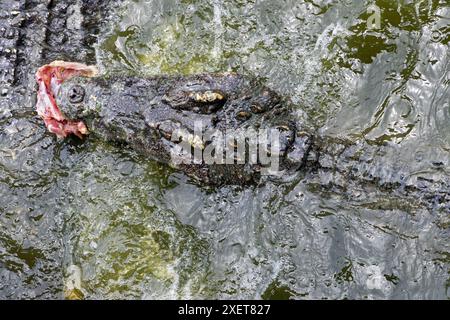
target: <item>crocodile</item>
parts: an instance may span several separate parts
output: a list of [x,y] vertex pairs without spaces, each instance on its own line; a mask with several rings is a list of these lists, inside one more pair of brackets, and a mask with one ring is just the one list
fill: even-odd
[[[363,139],[356,141],[323,136],[306,124],[298,120],[297,109],[288,99],[281,96],[255,79],[232,73],[182,76],[157,76],[145,78],[120,75],[98,76],[95,67],[57,61],[39,69],[37,79],[40,84],[38,109],[46,122],[45,117],[56,118],[60,121],[56,126],[46,123],[49,130],[62,138],[73,133],[81,138],[90,132],[101,139],[121,145],[125,145],[154,160],[174,166],[203,184],[219,186],[226,184],[242,185],[266,181],[261,177],[286,177],[300,171],[311,183],[315,181],[318,187],[340,193],[348,193],[351,198],[359,192],[370,192],[372,187],[390,194],[408,198],[412,202],[425,204],[433,210],[449,210],[450,194],[448,175],[407,174],[383,162],[383,155],[396,150],[394,145],[369,143]],[[275,133],[276,141],[268,141],[266,148],[258,146],[264,151],[250,150],[251,141],[259,141],[260,137],[255,135],[258,130]],[[226,149],[232,155],[229,162],[223,161],[227,154],[210,163],[206,161],[205,152],[209,146],[216,154]],[[276,160],[277,170],[273,171],[267,168],[273,163],[258,161],[263,153]],[[186,161],[178,161],[180,152],[188,156]],[[244,145],[244,153],[238,154],[238,144]],[[251,151],[257,153],[257,161],[251,161]],[[230,131],[234,133],[245,132],[242,136],[234,134],[227,140]],[[49,91],[52,102],[43,99]],[[54,79],[55,85],[47,78],[50,73]],[[438,169],[444,163],[432,163]],[[202,131],[197,130],[198,122],[202,127]],[[192,156],[198,150],[199,157]],[[203,134],[209,130],[213,134]]]

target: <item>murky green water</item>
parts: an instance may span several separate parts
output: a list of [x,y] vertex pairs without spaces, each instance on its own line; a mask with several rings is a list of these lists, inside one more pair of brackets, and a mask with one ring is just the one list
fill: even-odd
[[[0,297],[62,297],[65,270],[72,264],[82,269],[82,288],[86,298],[295,298],[299,299],[374,298],[449,298],[450,273],[449,210],[436,212],[412,205],[407,206],[379,191],[367,198],[349,199],[341,195],[317,191],[300,178],[284,184],[269,183],[258,187],[225,187],[215,190],[206,190],[193,184],[182,174],[126,151],[91,140],[81,143],[74,140],[59,141],[45,132],[42,123],[27,112],[16,112],[13,119],[0,117],[0,223]],[[97,49],[99,66],[106,72],[130,72],[142,75],[230,71],[259,76],[270,87],[293,99],[298,107],[300,119],[308,119],[322,134],[353,139],[362,137],[378,145],[387,141],[399,144],[398,154],[388,156],[383,160],[386,168],[395,167],[412,175],[424,171],[450,177],[450,112],[449,71],[450,7],[446,0],[414,1],[343,1],[162,0],[142,1],[127,1],[118,14],[118,20],[104,29]],[[368,28],[368,7],[371,3],[381,7],[380,28]],[[444,164],[437,169],[431,164],[436,161]]]

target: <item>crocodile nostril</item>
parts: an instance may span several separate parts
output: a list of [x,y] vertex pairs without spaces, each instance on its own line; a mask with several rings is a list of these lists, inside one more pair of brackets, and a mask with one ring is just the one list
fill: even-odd
[[236,118],[240,120],[246,120],[250,118],[251,116],[251,114],[249,112],[245,111],[240,111],[236,114]]
[[69,101],[72,103],[79,103],[83,101],[84,100],[85,92],[84,88],[78,85],[74,85],[70,90],[68,94]]

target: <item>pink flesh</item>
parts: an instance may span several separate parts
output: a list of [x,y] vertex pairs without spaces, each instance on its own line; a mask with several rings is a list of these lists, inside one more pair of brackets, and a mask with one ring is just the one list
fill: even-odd
[[42,66],[36,73],[36,79],[38,83],[37,103],[36,106],[37,112],[43,119],[46,126],[49,131],[55,134],[59,137],[66,137],[71,134],[73,134],[81,138],[89,133],[86,126],[81,120],[76,120],[66,119],[58,107],[56,103],[55,97],[62,83],[66,80],[76,76],[93,77],[97,75],[97,70],[94,66],[89,66],[79,63],[59,61],[55,61],[47,65]]

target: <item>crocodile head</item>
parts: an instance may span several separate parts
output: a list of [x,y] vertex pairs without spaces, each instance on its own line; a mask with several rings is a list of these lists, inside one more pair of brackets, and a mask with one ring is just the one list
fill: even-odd
[[273,91],[263,86],[253,79],[247,79],[239,74],[229,73],[227,74],[204,74],[189,76],[161,76],[149,78],[118,76],[92,78],[74,77],[60,84],[55,93],[55,104],[60,108],[65,119],[77,119],[69,121],[82,121],[89,131],[105,140],[128,145],[141,153],[161,162],[170,164],[203,181],[213,183],[234,182],[238,183],[252,181],[262,173],[278,171],[290,163],[301,164],[311,144],[310,136],[299,132],[295,123],[290,120],[289,104],[285,102]]

